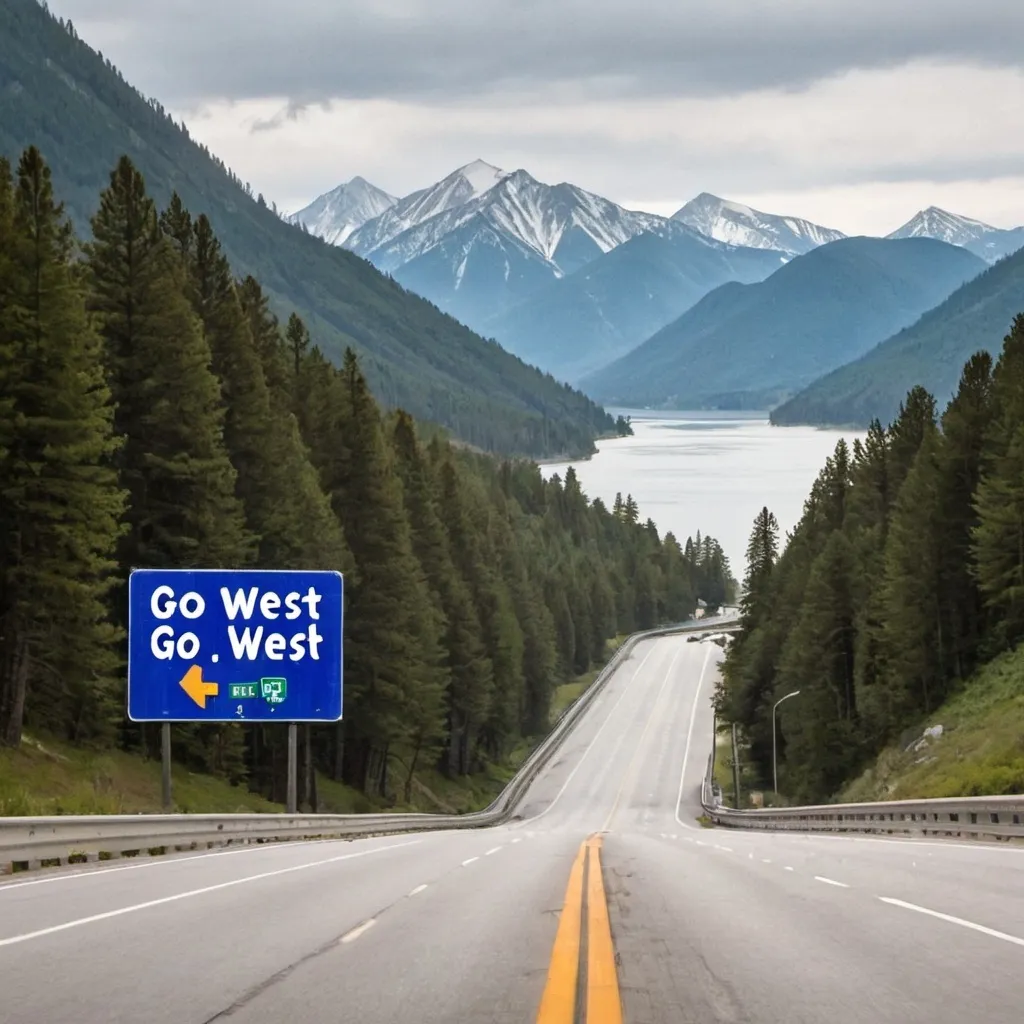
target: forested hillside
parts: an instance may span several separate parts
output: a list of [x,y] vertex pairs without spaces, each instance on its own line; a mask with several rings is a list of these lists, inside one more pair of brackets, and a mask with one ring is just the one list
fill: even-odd
[[417,419],[443,424],[463,440],[487,451],[535,456],[591,453],[595,436],[615,432],[616,422],[588,398],[524,363],[469,330],[379,272],[367,262],[285,223],[272,208],[167,114],[158,101],[147,99],[125,81],[111,62],[79,39],[72,25],[58,20],[35,0],[5,0],[0,6],[0,155],[15,163],[24,147],[38,145],[51,167],[55,184],[81,237],[85,237],[110,168],[126,153],[143,174],[152,195],[164,207],[176,192],[188,207],[206,212],[237,274],[258,277],[271,308],[282,317],[296,309],[325,355],[337,364],[347,346],[357,353],[374,396],[389,408],[406,407]]
[[[332,366],[295,313],[281,327],[258,280],[236,276],[206,215],[192,216],[175,194],[161,212],[127,156],[109,174],[88,241],[80,248],[54,195],[49,169],[36,149],[28,149],[14,171],[0,162],[0,745],[18,745],[24,729],[98,747],[154,751],[156,729],[124,720],[125,583],[131,567],[332,568],[346,573],[345,723],[303,729],[304,763],[359,788],[392,798],[408,786],[417,765],[437,765],[457,776],[503,758],[520,739],[546,730],[552,689],[603,657],[607,637],[691,615],[699,596],[714,606],[730,598],[732,583],[722,549],[710,538],[680,544],[645,521],[628,495],[610,509],[583,496],[573,471],[545,483],[536,464],[455,450],[436,430],[427,442],[407,411],[381,412],[354,351]],[[175,726],[175,750],[187,764],[280,800],[284,783],[284,729],[257,725],[195,726]],[[302,804],[316,806],[315,794],[304,787]]]
[[903,395],[916,383],[927,388],[942,404],[955,392],[960,368],[973,351],[983,349],[996,356],[1007,324],[1024,305],[1024,249],[1003,259],[960,288],[910,326],[882,342],[866,354],[820,378],[770,414],[774,425],[811,424],[854,424],[866,427],[873,417],[886,422],[894,416]]
[[722,718],[741,724],[764,781],[772,779],[771,705],[792,691],[801,691],[779,709],[780,790],[793,800],[815,801],[830,798],[886,745],[958,692],[975,668],[1024,641],[1024,378],[1024,314],[1016,318],[995,365],[989,352],[979,351],[965,364],[955,396],[938,419],[934,398],[920,386],[910,391],[889,428],[874,420],[864,443],[839,443],[814,484],[802,516],[780,557],[777,523],[767,508],[759,516],[750,540],[741,629],[730,652],[716,702]]
[[860,356],[935,305],[986,267],[982,260],[965,250],[930,238],[894,240],[858,237],[829,242],[791,260],[763,281],[746,285],[733,281],[719,286],[678,318],[618,360],[581,379],[581,385],[596,398],[624,407],[769,409],[829,371]]

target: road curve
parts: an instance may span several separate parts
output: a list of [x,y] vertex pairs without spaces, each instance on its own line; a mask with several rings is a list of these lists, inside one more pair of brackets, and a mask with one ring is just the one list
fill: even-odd
[[700,828],[698,792],[710,745],[710,698],[721,650],[680,636],[643,641],[635,647],[528,792],[514,821],[495,829],[253,847],[70,870],[0,883],[0,1022],[90,1024],[233,1021],[261,1024],[283,1021],[571,1023],[764,1022],[768,1024],[955,1022],[1019,1023],[1024,1013],[1024,851],[967,843],[741,832]]

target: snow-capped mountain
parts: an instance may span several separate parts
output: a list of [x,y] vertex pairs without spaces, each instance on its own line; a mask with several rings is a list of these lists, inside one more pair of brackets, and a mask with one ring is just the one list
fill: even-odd
[[[539,181],[524,170],[516,170],[462,202],[453,201],[451,185],[427,190],[443,197],[443,210],[395,235],[392,226],[413,207],[403,201],[352,236],[348,245],[399,281],[475,328],[501,309],[522,300],[544,283],[564,277],[643,231],[666,225],[666,219],[652,214],[629,211],[612,202],[567,183],[552,186]],[[392,235],[376,248],[367,248],[370,237]]]
[[399,200],[360,177],[356,176],[349,181],[320,196],[307,206],[286,218],[290,223],[304,225],[312,233],[335,245],[342,245],[354,231],[368,221],[377,217],[395,204]]
[[821,226],[799,218],[770,214],[703,192],[674,214],[673,218],[718,241],[746,247],[776,250],[793,256],[803,254],[818,246],[845,237],[842,232]]
[[481,160],[476,160],[457,169],[436,184],[413,193],[397,201],[379,216],[364,225],[347,239],[346,247],[365,258],[398,236],[437,215],[462,206],[486,192],[506,177],[506,172]]
[[503,176],[497,184],[460,204],[449,204],[447,209],[413,226],[373,249],[363,248],[363,239],[377,230],[377,223],[397,217],[398,207],[359,231],[359,251],[381,269],[392,270],[426,253],[447,236],[469,222],[480,218],[494,229],[512,237],[550,265],[553,276],[561,276],[645,230],[663,224],[665,219],[653,214],[628,211],[618,205],[570,184],[548,185],[538,181],[523,169]]
[[909,221],[886,237],[893,238],[928,237],[966,248],[991,264],[1024,246],[1024,227],[1006,230],[993,227],[983,222],[932,206],[919,212]]

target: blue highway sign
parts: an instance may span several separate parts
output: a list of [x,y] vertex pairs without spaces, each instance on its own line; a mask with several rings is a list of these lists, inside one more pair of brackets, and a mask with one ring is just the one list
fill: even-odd
[[342,719],[342,682],[343,580],[340,573],[324,571],[221,570],[167,570],[141,569],[131,572],[129,583],[128,717],[133,721],[185,721],[206,722],[251,721],[320,722]]

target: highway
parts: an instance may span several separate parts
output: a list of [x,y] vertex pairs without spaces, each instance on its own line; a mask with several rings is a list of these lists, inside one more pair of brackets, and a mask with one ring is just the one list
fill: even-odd
[[88,866],[0,882],[0,1022],[93,1024],[234,1021],[247,1024],[345,1022],[362,1024],[488,1022],[683,1024],[687,1022],[1017,1024],[1024,1018],[1024,850],[970,843],[740,832],[700,827],[699,789],[711,742],[710,697],[722,651],[716,645],[671,637],[642,641],[621,665],[528,793],[514,821],[500,828],[332,842],[281,844]]

